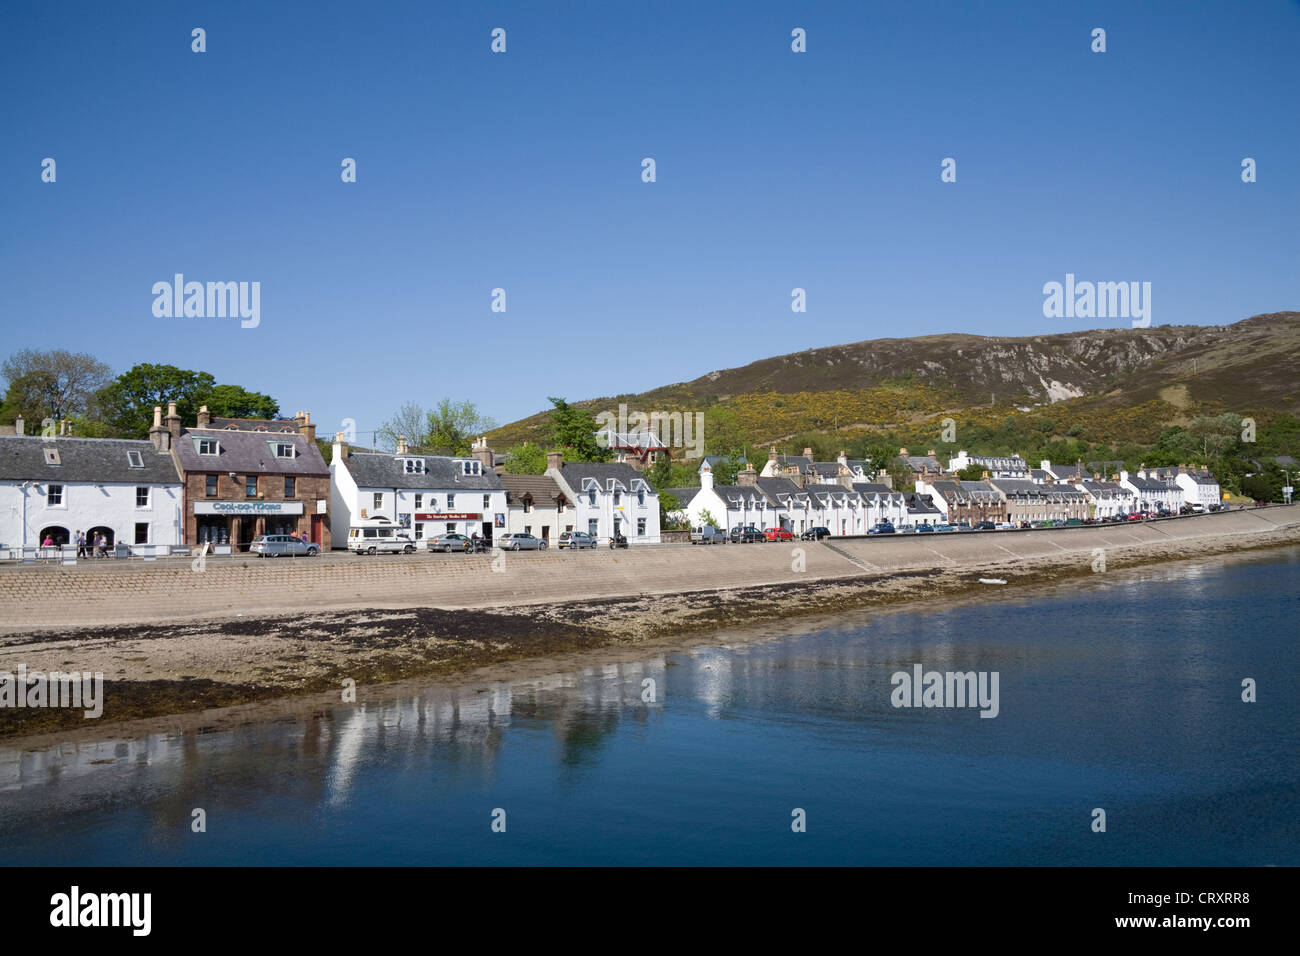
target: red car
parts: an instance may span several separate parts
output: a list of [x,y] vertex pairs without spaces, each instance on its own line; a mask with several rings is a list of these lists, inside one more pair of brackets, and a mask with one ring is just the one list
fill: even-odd
[[789,530],[785,528],[769,528],[764,531],[765,538],[769,541],[789,541],[794,539],[794,534]]

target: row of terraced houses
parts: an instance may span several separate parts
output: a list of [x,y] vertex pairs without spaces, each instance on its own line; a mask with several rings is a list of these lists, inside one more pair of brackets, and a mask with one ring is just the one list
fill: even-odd
[[[148,440],[81,438],[66,433],[26,435],[21,418],[0,440],[0,550],[75,543],[78,534],[105,538],[113,553],[154,555],[207,544],[218,554],[246,548],[258,534],[295,534],[323,547],[345,548],[349,527],[370,522],[396,523],[418,541],[447,531],[493,539],[505,533],[527,532],[554,543],[564,531],[585,531],[604,541],[619,533],[635,544],[661,541],[659,496],[642,471],[666,450],[628,436],[605,436],[617,460],[609,463],[567,462],[552,452],[543,475],[505,475],[502,460],[481,439],[468,457],[426,455],[400,441],[395,453],[356,448],[338,434],[327,463],[316,444],[315,426],[306,412],[275,420],[219,418],[202,408],[191,426],[183,422],[174,405],[156,408]],[[961,453],[943,466],[934,456],[899,453],[911,471],[910,488],[895,488],[889,476],[841,453],[835,461],[816,461],[808,448],[802,456],[780,455],[774,448],[760,472],[747,462],[731,486],[713,482],[717,457],[701,460],[698,486],[670,489],[679,504],[674,516],[696,526],[709,517],[721,527],[785,527],[796,533],[823,526],[836,535],[862,535],[884,520],[903,528],[923,524],[1032,521],[1119,514],[1218,502],[1220,489],[1211,475],[1186,468],[1107,472],[1108,463],[1062,466],[1045,461],[1032,470],[1021,457],[981,458]],[[980,481],[959,480],[954,473],[975,464],[984,470]]]

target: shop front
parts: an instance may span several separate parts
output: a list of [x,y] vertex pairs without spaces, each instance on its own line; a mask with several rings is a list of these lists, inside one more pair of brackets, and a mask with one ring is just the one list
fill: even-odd
[[493,538],[493,522],[485,519],[483,513],[459,512],[415,512],[416,539],[426,539],[440,534],[452,532],[472,537],[475,533],[490,543]]
[[194,503],[194,510],[197,544],[210,544],[213,548],[227,546],[233,551],[246,551],[255,537],[265,534],[308,534],[309,528],[305,526],[303,501],[200,501]]

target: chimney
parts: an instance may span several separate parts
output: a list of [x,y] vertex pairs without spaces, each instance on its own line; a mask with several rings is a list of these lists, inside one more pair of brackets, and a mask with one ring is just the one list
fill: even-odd
[[756,486],[757,474],[751,463],[747,463],[745,469],[737,473],[737,484],[741,486]]
[[336,461],[341,462],[345,460],[349,453],[349,445],[344,432],[338,431],[335,436],[332,453],[332,462]]
[[315,443],[316,439],[316,428],[315,424],[310,422],[309,412],[301,411],[295,419],[299,432],[305,436],[309,442]]
[[408,450],[407,437],[404,435],[400,435],[397,440],[396,455],[402,456],[408,454]]
[[492,472],[494,467],[494,455],[484,436],[479,438],[474,444],[473,450],[473,454],[481,463],[483,473],[487,474]]
[[1178,474],[1183,475],[1188,474],[1188,466],[1185,464],[1180,464],[1178,467]]
[[20,436],[24,435],[25,421],[22,415],[17,415],[14,423],[15,431],[15,435]]
[[562,452],[558,451],[554,451],[547,454],[547,471],[554,469],[559,471],[562,467],[563,461]]
[[988,481],[990,478],[990,474],[987,470],[983,470],[981,478],[982,481]]
[[803,457],[812,458],[813,453],[811,447],[805,447],[803,451]]
[[929,449],[927,453],[929,457],[936,458],[936,449]]
[[171,445],[171,434],[163,424],[161,406],[154,406],[154,422],[149,431],[149,436],[156,450],[161,453],[169,452]]
[[901,447],[898,453],[900,457],[908,457],[909,455],[908,449],[905,447]]
[[841,449],[839,452],[837,459],[838,463],[845,467],[848,467],[847,458],[847,450]]
[[196,418],[196,427],[201,428],[206,428],[210,426],[211,418],[210,412],[208,406],[202,405],[198,411]]
[[182,427],[182,420],[177,410],[177,404],[174,400],[168,403],[168,413],[165,420],[167,430],[168,430],[173,438],[179,438]]
[[710,467],[706,462],[702,467],[699,474],[702,490],[711,490],[714,486],[714,478]]
[[775,462],[778,457],[777,451],[773,445],[769,450],[769,454],[768,459],[771,462]]

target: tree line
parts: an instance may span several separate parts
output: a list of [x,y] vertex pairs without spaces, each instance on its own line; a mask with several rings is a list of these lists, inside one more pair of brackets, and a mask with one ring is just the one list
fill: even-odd
[[4,382],[4,396],[0,406],[0,423],[12,424],[21,416],[27,434],[39,433],[47,422],[54,425],[63,420],[70,422],[74,436],[89,437],[146,438],[153,421],[153,408],[175,402],[184,421],[193,422],[200,406],[206,405],[214,417],[247,418],[274,418],[280,415],[279,403],[270,396],[234,384],[220,383],[209,373],[164,364],[140,363],[115,376],[109,366],[92,355],[59,349],[46,351],[27,349],[13,353],[0,366],[0,377]]

